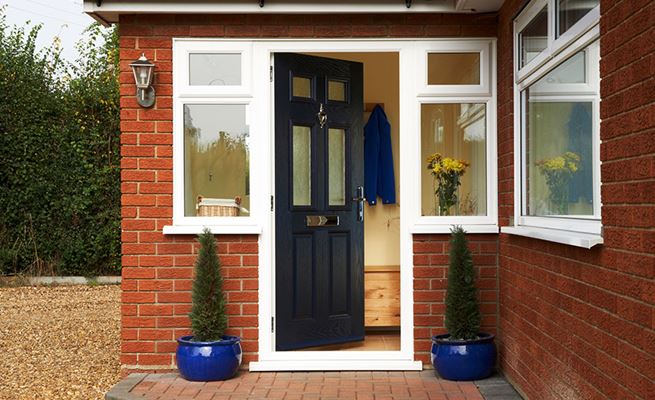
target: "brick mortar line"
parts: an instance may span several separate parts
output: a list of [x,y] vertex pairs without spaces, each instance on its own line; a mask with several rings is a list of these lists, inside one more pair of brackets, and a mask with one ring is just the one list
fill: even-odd
[[[572,261],[589,267],[596,268],[615,273],[624,274],[629,276],[647,280],[650,279],[639,275],[606,267],[600,264],[595,264],[579,260],[575,258],[558,255],[531,248],[527,248],[527,250],[541,254],[551,258],[555,258],[566,261]],[[652,255],[652,254],[616,248],[610,248],[606,250],[621,251],[622,253]],[[507,255],[499,253],[499,257],[505,257],[543,269],[545,268],[536,264],[532,264]],[[526,248],[518,246],[517,245],[505,242],[504,246],[511,246],[522,250],[526,250]],[[509,237],[515,237],[514,235],[508,234],[503,234]],[[540,240],[538,239],[525,238],[529,240]],[[500,262],[499,264],[499,271],[500,269]]]
[[[577,352],[565,346],[561,346],[569,354],[585,363],[588,369],[594,370],[598,374],[606,378],[641,400],[643,398],[638,395],[631,389],[627,387],[621,382],[615,379],[615,375],[604,371],[597,368],[593,361],[583,357]],[[566,361],[561,359],[547,349],[542,346],[540,341],[535,340],[526,332],[518,327],[515,327],[514,331],[518,331],[538,346],[543,354],[549,354],[563,365],[568,365]],[[615,357],[608,354],[595,346],[590,345],[590,347],[594,347],[600,352],[604,354],[609,358],[641,376],[647,380],[651,379],[644,375],[639,371],[634,369],[629,365]],[[529,325],[535,330],[541,332],[555,343],[559,343],[556,339],[546,333],[546,331],[541,329],[529,322],[527,318],[523,317],[516,313],[507,306],[508,311]],[[585,383],[597,390],[596,385],[587,379],[584,379]],[[572,335],[576,336],[586,342],[586,339],[575,334]],[[519,303],[518,299],[512,299],[512,302]],[[582,377],[580,373],[571,369],[573,372]],[[606,333],[604,330],[596,327],[596,329]],[[567,311],[560,309],[563,312],[570,315]],[[554,324],[550,319],[546,318],[546,320]],[[583,322],[584,320],[577,319]],[[510,323],[508,325],[514,325]],[[600,393],[604,395],[601,391]]]
[[[621,298],[626,299],[651,307],[654,305],[645,301],[612,291],[603,287],[592,284],[586,281],[583,281],[578,278],[574,278],[557,272],[550,272],[537,264],[533,264],[511,257],[506,258],[522,263],[520,264],[527,264],[543,271],[547,271],[549,274],[556,275],[589,287],[595,288],[599,290],[616,296]],[[578,300],[586,304],[593,305],[593,304],[571,296],[558,289],[552,289],[561,294],[576,300]],[[638,277],[647,282],[652,280],[644,277]],[[524,277],[528,277],[528,275],[517,274]],[[654,330],[647,327],[644,329]],[[615,269],[611,271],[617,272]],[[613,314],[618,315],[618,314],[611,312]]]
[[[538,341],[517,326],[506,321],[505,323],[515,329],[507,330],[513,332],[518,332],[529,341],[536,344],[535,345],[540,349],[542,353],[551,355],[551,357],[562,365],[569,366],[567,362],[560,359],[546,349],[542,347]],[[594,390],[604,398],[608,400],[612,400],[602,392],[591,382],[577,371],[572,368],[568,369],[583,379],[585,384]],[[519,364],[523,364],[529,373],[535,375],[538,381],[541,377],[537,374],[524,362],[522,357],[517,353],[513,352],[506,347],[506,352],[514,355],[514,359],[518,360]],[[547,366],[542,362],[540,358],[536,358],[539,365],[541,365],[543,370],[548,370]],[[529,388],[534,386],[530,384],[536,380],[524,378]],[[521,338],[514,335],[513,337],[514,343],[522,343]],[[578,358],[587,364],[591,364],[579,357],[576,353],[571,351],[569,353]],[[562,381],[567,381],[561,376],[556,371],[554,375]],[[558,393],[548,389],[548,393],[552,395],[556,395],[561,399]],[[518,319],[525,321],[524,317]],[[606,376],[603,372],[599,375]],[[535,330],[539,330],[536,326]],[[512,337],[511,333],[508,337]],[[519,375],[524,376],[520,372]],[[544,386],[544,388],[548,388],[548,386]],[[517,314],[512,312],[512,314],[519,315]],[[551,340],[555,341],[554,339],[550,338]]]
[[[561,311],[586,326],[591,328],[589,331],[597,330],[614,339],[625,344],[641,353],[648,356],[648,353],[633,343],[627,341],[620,337],[616,336],[608,331],[597,326],[591,324],[585,320],[549,302],[545,298],[538,296],[533,296],[553,308]],[[632,370],[646,379],[651,380],[646,376],[640,371],[636,369],[632,366],[602,350],[600,347],[596,349],[618,363],[624,365],[627,369]],[[509,307],[505,306],[505,309],[530,325],[536,330],[542,332],[552,340],[557,343],[557,340],[538,327],[532,324],[530,320],[516,313]],[[534,312],[550,323],[554,323],[551,318],[544,315],[534,310]],[[522,303],[511,295],[505,294],[504,297],[508,297],[515,303]],[[625,322],[635,324],[630,321],[628,321],[615,314],[614,315]],[[572,334],[586,342],[586,339],[574,333]],[[593,308],[599,308],[588,303],[582,302]],[[571,350],[570,353],[580,357],[575,351]],[[531,294],[524,290],[516,289],[521,292]],[[612,314],[610,311],[604,310],[604,312]],[[510,273],[520,276],[519,274],[511,272]]]

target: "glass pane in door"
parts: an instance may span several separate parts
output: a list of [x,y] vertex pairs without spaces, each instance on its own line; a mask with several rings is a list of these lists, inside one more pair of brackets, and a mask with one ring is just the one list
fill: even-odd
[[311,131],[310,127],[304,126],[293,126],[292,139],[292,170],[293,180],[292,184],[293,202],[293,206],[307,206],[311,205]]
[[328,178],[329,192],[329,206],[341,206],[345,205],[345,129],[330,128],[328,131],[328,166],[329,174]]

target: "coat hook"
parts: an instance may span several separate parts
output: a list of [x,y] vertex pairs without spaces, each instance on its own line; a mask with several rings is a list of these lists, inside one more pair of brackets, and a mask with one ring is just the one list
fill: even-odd
[[262,8],[264,7],[264,4],[265,0],[259,0],[259,7]]
[[412,0],[405,0],[405,3],[407,8],[411,8],[412,2]]

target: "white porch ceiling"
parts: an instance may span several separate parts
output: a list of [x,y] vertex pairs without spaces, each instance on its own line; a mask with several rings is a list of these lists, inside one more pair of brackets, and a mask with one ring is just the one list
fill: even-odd
[[107,24],[118,22],[118,17],[122,14],[147,14],[151,13],[166,14],[248,13],[252,14],[327,13],[481,13],[497,11],[505,0],[411,0],[409,8],[407,0],[357,0],[353,1],[341,0],[228,0],[224,1],[208,0],[84,0],[84,11],[102,23]]

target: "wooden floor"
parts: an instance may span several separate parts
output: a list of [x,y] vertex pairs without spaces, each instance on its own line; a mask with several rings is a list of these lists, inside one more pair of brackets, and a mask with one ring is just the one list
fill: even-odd
[[301,349],[303,351],[400,351],[400,332],[366,332],[365,339],[364,341],[333,345],[320,346]]

